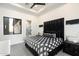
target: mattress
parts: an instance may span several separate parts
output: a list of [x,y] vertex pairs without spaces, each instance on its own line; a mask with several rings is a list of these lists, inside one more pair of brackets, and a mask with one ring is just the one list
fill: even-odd
[[25,39],[25,43],[29,44],[27,45],[29,46],[37,52],[39,56],[46,56],[50,54],[47,52],[50,52],[54,49],[60,45],[61,45],[61,44],[63,41],[63,39],[61,38],[47,37],[41,36],[32,36],[34,37],[30,37]]

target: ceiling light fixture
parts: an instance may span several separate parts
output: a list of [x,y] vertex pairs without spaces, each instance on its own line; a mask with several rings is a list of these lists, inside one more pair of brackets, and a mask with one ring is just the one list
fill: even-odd
[[38,7],[38,5],[33,6],[36,7]]
[[32,8],[39,5],[45,5],[45,3],[32,3],[34,4],[30,7]]

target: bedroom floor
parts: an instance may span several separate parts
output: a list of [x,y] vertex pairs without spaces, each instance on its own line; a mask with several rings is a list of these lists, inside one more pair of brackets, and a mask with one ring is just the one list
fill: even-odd
[[[33,56],[33,54],[25,47],[24,43],[19,43],[21,44],[17,44],[12,46],[11,47],[10,53],[11,52],[10,56]],[[61,51],[56,55],[54,56],[71,56],[67,54],[62,51]]]

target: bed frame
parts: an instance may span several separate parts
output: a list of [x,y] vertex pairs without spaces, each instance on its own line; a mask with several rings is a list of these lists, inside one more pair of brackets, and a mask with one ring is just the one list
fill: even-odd
[[[59,51],[63,49],[63,43],[56,48],[50,52],[47,52],[50,54],[47,56],[52,56],[56,55]],[[34,49],[27,45],[29,44],[25,43],[26,48],[28,48],[31,53],[35,56],[39,56],[39,55]]]

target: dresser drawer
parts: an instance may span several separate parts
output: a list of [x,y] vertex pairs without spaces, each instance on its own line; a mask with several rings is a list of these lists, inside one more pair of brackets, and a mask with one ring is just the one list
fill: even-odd
[[75,56],[79,56],[79,45],[68,43],[64,43],[64,46],[63,51],[71,55]]

